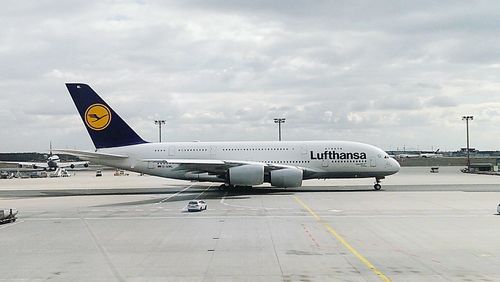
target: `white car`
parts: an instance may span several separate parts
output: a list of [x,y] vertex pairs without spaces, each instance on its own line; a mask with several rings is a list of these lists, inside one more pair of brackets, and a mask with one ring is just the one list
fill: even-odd
[[187,210],[190,212],[195,211],[200,211],[205,210],[207,209],[207,205],[205,201],[199,200],[192,200],[194,201],[190,201],[187,206]]

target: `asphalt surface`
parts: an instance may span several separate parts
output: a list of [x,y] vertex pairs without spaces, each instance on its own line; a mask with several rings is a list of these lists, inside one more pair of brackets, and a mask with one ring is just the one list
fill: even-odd
[[[372,191],[372,180],[336,180],[307,182],[301,189],[277,189],[268,187],[219,191],[216,184],[185,182],[138,175],[115,177],[107,173],[100,179],[90,173],[80,172],[73,177],[61,179],[20,179],[0,180],[0,208],[15,208],[20,211],[17,223],[0,225],[0,248],[2,255],[0,266],[0,281],[270,281],[500,281],[500,216],[495,213],[500,200],[500,177],[462,174],[455,168],[441,168],[440,174],[430,174],[427,168],[404,168],[401,172],[383,183],[383,191]],[[209,204],[206,211],[190,213],[185,211],[187,201],[201,198]]]

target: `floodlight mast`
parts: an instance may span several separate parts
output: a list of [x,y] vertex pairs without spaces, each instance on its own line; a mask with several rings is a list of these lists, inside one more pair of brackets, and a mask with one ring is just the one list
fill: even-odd
[[469,138],[469,120],[473,121],[473,116],[462,116],[462,120],[465,120],[466,122],[466,131],[467,145],[466,143],[467,149],[467,164],[468,172],[470,172],[470,155]]
[[155,122],[154,120],[155,124],[157,124],[159,128],[159,141],[161,144],[161,129],[162,125],[165,125],[166,123],[166,121],[164,120],[155,120]]
[[274,118],[274,123],[277,123],[278,124],[279,132],[279,140],[280,142],[282,138],[281,137],[281,124],[284,123],[285,123],[286,119],[287,118]]

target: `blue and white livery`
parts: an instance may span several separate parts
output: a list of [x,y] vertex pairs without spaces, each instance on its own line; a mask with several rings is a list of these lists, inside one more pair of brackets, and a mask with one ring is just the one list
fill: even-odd
[[375,190],[381,189],[380,180],[399,171],[400,165],[384,151],[374,146],[357,142],[341,141],[279,141],[257,142],[177,142],[155,143],[146,142],[123,121],[117,113],[86,84],[78,83],[68,83],[66,85],[97,151],[59,150],[103,165],[168,178],[199,181],[220,182],[226,187],[260,185],[266,182],[275,187],[301,187],[303,180],[311,179],[346,178],[375,178]]

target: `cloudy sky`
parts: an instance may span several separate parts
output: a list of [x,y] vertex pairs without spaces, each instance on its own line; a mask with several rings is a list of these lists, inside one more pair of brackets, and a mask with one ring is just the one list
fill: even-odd
[[64,82],[84,82],[89,84],[146,140],[157,141],[158,133],[153,119],[166,119],[163,139],[169,141],[194,141],[277,140],[277,127],[271,120],[275,117],[286,117],[282,135],[285,140],[351,140],[370,143],[387,150],[400,148],[456,150],[465,144],[465,124],[461,119],[461,115],[475,115],[470,127],[472,146],[482,150],[500,148],[500,2],[491,1],[148,1],[2,1],[0,16],[0,152],[47,150],[50,140],[56,148],[94,149],[65,87]]

